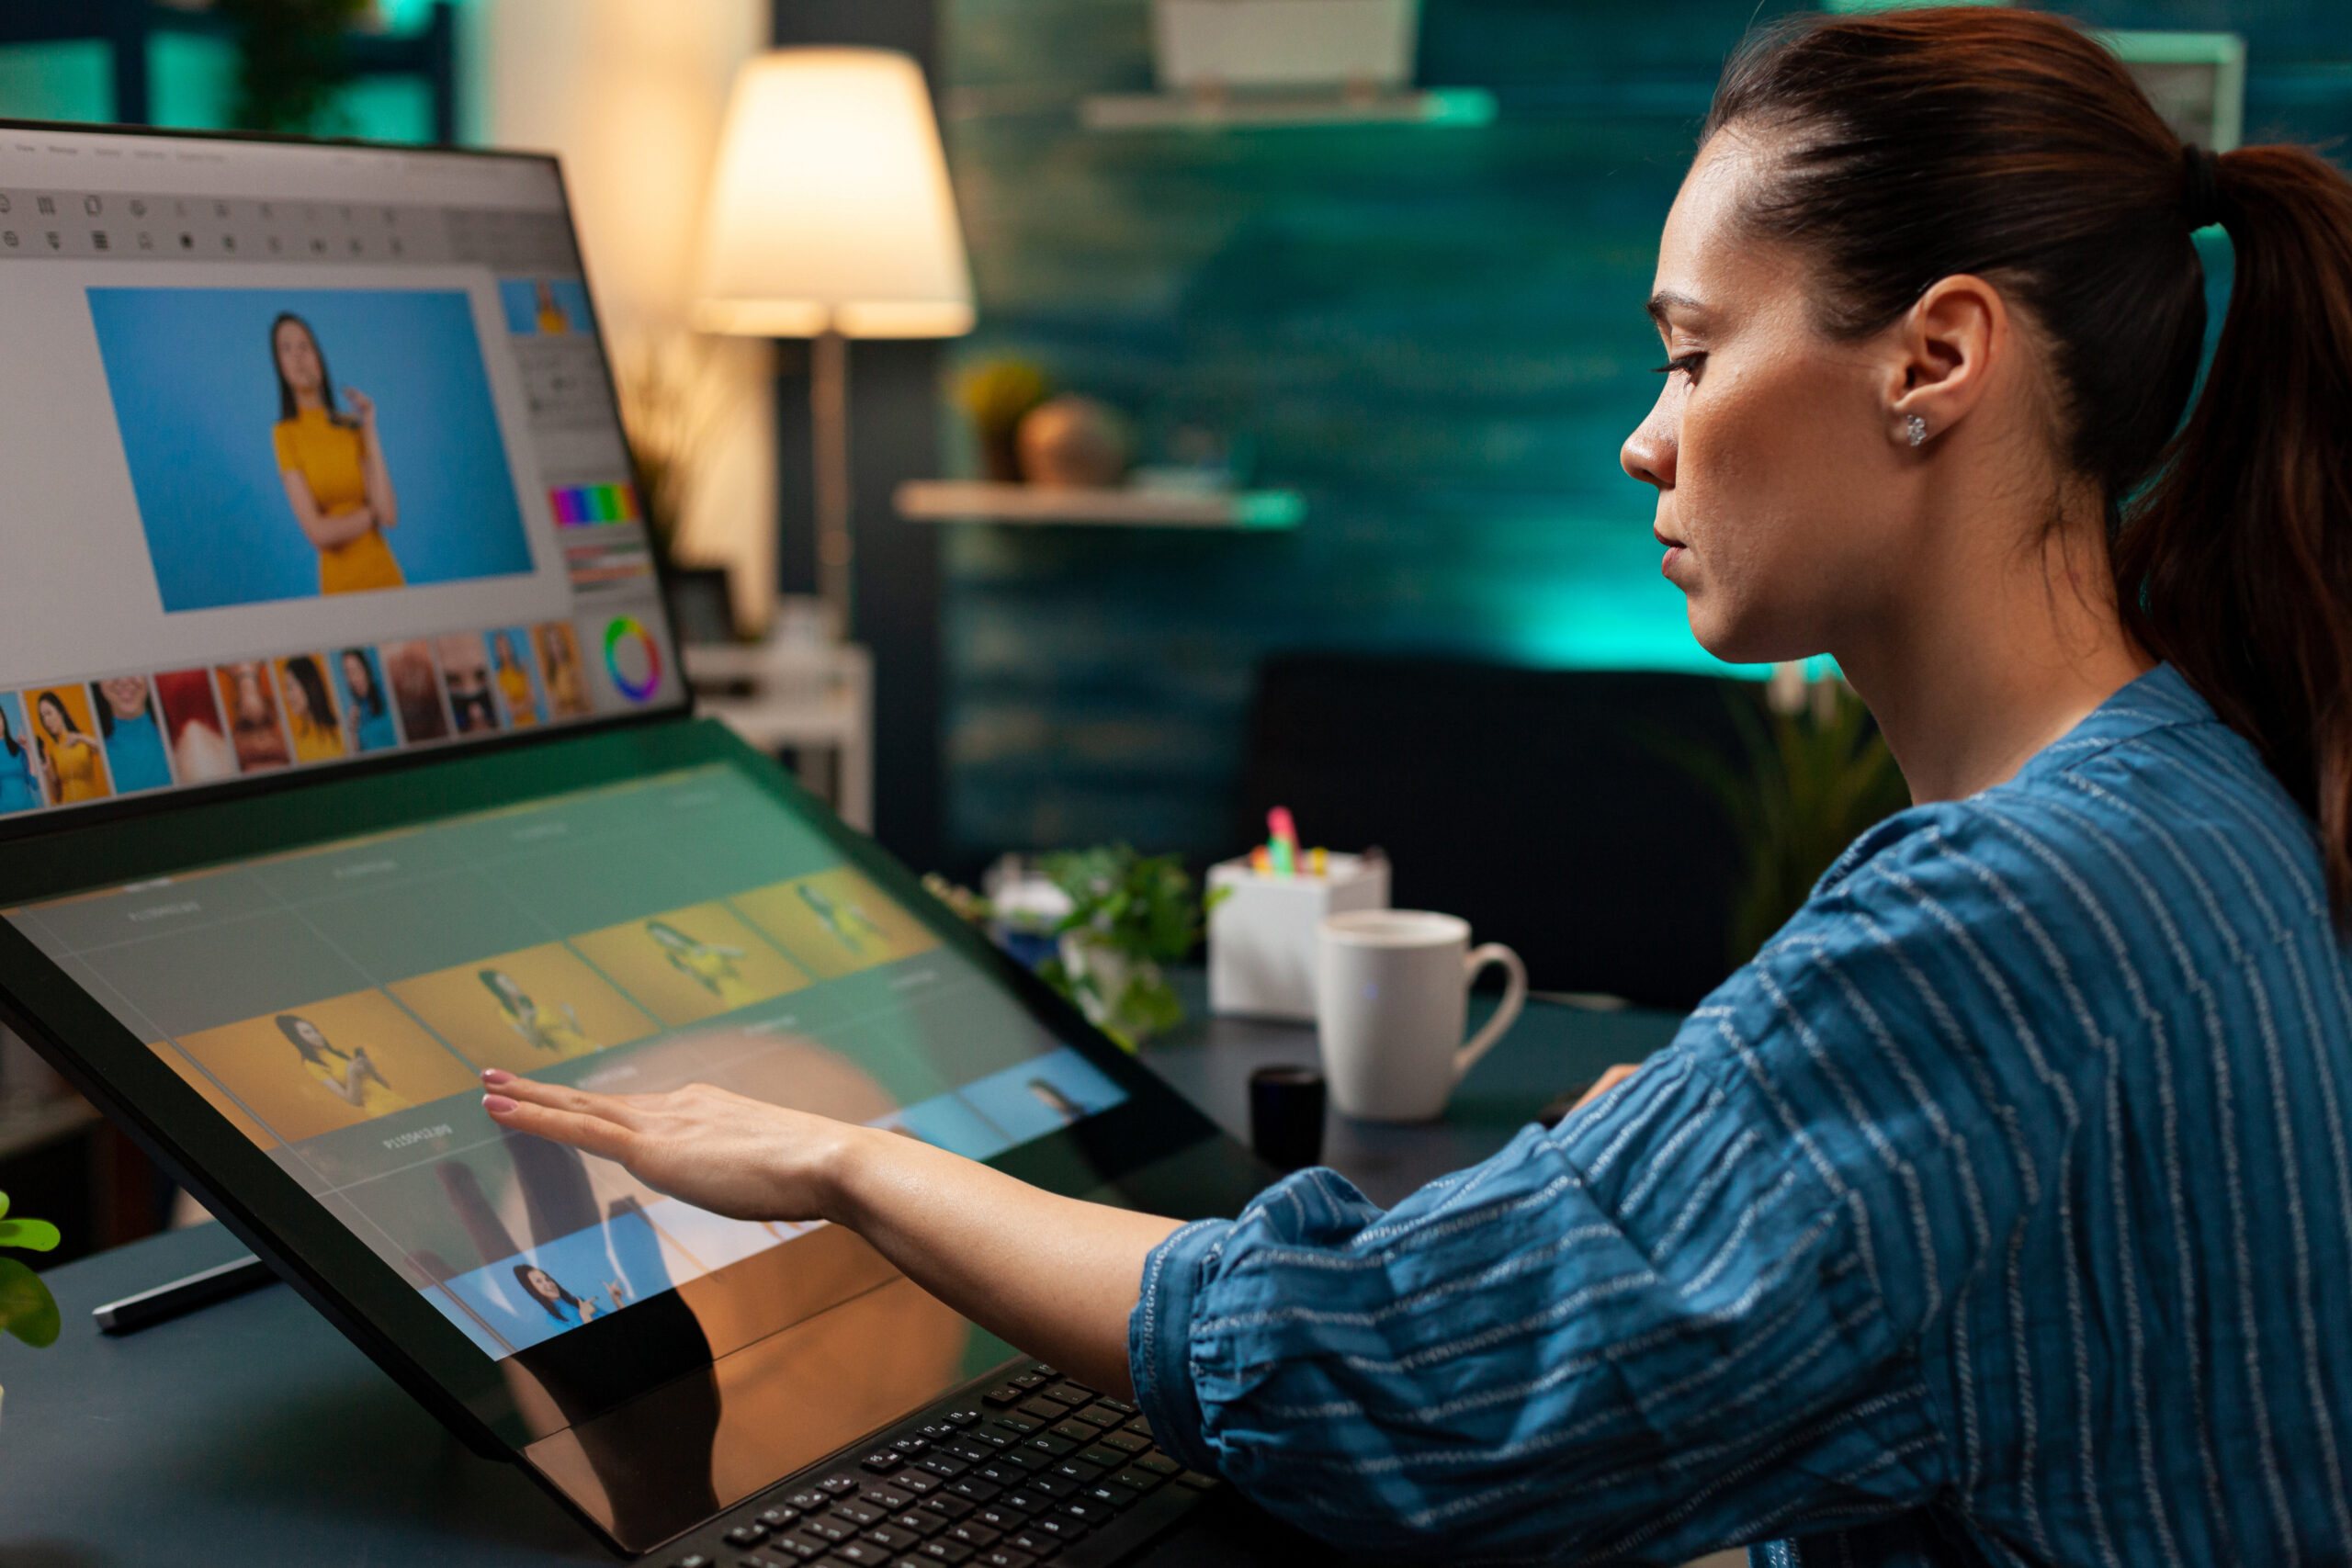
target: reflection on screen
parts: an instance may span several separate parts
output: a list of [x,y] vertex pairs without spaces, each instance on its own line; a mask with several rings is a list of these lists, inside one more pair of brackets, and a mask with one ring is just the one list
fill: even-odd
[[1056,1040],[815,833],[730,769],[715,767],[10,911],[8,917],[490,1355],[501,1358],[820,1228],[731,1221],[662,1196],[613,1164],[499,1129],[480,1110],[479,1071],[492,1066],[602,1092],[650,1092],[705,1081],[762,1100],[896,1131],[981,1159],[1099,1113],[1125,1097],[1109,1077]]

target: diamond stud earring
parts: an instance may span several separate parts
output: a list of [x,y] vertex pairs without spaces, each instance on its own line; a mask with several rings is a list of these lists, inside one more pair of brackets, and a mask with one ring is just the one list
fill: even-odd
[[1927,437],[1927,423],[1922,416],[1914,413],[1906,418],[1906,426],[1909,445],[1915,448],[1923,445]]

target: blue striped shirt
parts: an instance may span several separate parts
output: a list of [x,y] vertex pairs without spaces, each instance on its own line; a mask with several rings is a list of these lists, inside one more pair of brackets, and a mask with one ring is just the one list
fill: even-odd
[[1992,790],[1903,812],[1859,840],[1758,958],[1715,991],[1645,1069],[1549,1133],[1530,1126],[1498,1155],[1381,1212],[1331,1171],[1305,1171],[1268,1190],[1236,1220],[1184,1226],[1150,1255],[1129,1341],[1140,1402],[1168,1449],[1307,1529],[1359,1550],[1465,1560],[1671,1562],[1741,1542],[1763,1563],[2309,1564],[2352,1562],[2352,1177],[2345,1108],[2352,1088],[2352,976],[2327,908],[2313,828],[2245,743],[2170,668],[2159,666]]

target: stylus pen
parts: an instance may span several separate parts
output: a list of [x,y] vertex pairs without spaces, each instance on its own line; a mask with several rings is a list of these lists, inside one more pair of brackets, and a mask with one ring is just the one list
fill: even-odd
[[92,1315],[100,1331],[112,1335],[128,1334],[223,1299],[238,1295],[276,1280],[275,1270],[256,1258],[250,1255],[95,1308]]

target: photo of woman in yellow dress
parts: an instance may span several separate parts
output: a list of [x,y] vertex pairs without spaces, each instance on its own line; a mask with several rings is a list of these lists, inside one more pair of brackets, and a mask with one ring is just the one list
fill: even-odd
[[297,763],[306,763],[336,759],[345,755],[345,736],[324,672],[314,656],[302,654],[279,661],[283,706]]
[[556,716],[582,716],[591,712],[591,706],[580,667],[578,647],[573,628],[565,622],[540,624],[533,632],[550,708]]
[[669,923],[658,919],[646,921],[646,933],[661,947],[669,964],[729,1008],[743,1007],[760,999],[762,994],[741,977],[736,963],[746,955],[743,949],[699,942]]
[[540,716],[532,679],[511,633],[500,631],[491,637],[494,677],[508,712],[510,725],[516,729],[538,723]]
[[478,976],[496,999],[507,1024],[534,1048],[549,1051],[561,1060],[594,1054],[599,1047],[587,1037],[572,1007],[568,1002],[547,1006],[537,1003],[512,976],[498,969],[481,970]]
[[35,703],[36,740],[40,769],[51,803],[60,806],[103,798],[112,793],[98,743],[84,734],[58,692],[40,692]]
[[363,1044],[346,1053],[333,1045],[314,1022],[297,1014],[279,1014],[274,1022],[300,1055],[305,1071],[321,1087],[369,1117],[412,1109],[413,1102],[394,1091]]
[[271,347],[279,389],[281,417],[272,429],[277,464],[295,521],[320,556],[320,592],[327,594],[402,587],[405,577],[384,536],[398,523],[398,508],[377,426],[376,404],[354,387],[342,389],[353,412],[343,413],[317,338],[301,316],[280,313],[271,326]]

